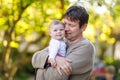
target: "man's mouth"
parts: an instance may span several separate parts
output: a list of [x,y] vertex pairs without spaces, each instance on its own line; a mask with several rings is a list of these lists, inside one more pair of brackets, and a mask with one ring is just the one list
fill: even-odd
[[72,33],[66,33],[67,35]]

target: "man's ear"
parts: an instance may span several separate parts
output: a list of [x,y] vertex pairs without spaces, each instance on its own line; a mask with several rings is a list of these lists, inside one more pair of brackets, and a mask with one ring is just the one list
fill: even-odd
[[87,23],[86,23],[82,25],[82,31],[86,31],[85,30],[87,26]]

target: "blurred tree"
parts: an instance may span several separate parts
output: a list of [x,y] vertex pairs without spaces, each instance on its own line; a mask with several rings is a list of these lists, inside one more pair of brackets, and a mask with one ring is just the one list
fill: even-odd
[[[47,32],[48,32],[47,30],[49,25],[48,23],[53,19],[61,19],[65,8],[67,7],[68,2],[64,0],[60,0],[56,1],[52,0],[14,0],[0,0],[0,70],[0,75],[2,79],[3,80],[13,80],[13,78],[19,67],[25,65],[29,63],[30,65],[31,61],[32,53],[37,50],[43,49],[48,44],[49,36]],[[53,4],[54,2],[54,5],[50,5]],[[66,4],[66,5],[63,4],[67,3]]]
[[110,36],[115,38],[116,40],[114,44],[113,43],[113,47],[114,45],[113,56],[115,51],[115,46],[118,41],[120,41],[120,13],[119,15],[120,11],[120,7],[119,9],[120,5],[120,1],[118,0],[116,2],[115,8],[114,6],[113,10],[113,14],[112,12],[113,18],[115,20],[113,20],[115,24],[114,28],[113,26],[112,28],[111,26],[112,32],[110,35]]

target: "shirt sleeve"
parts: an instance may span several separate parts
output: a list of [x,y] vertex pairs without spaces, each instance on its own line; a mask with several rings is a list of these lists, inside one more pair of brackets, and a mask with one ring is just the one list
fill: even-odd
[[46,63],[46,61],[48,57],[48,47],[40,51],[38,51],[33,55],[32,60],[32,65],[35,69],[36,68],[44,69],[44,67]]
[[[44,49],[35,53],[32,58],[32,65],[34,68],[38,68],[37,75],[37,79],[38,79],[42,80],[40,79],[44,76],[39,73],[45,73],[44,77],[48,79],[44,79],[46,80],[68,80],[69,75],[66,75],[66,74],[62,72],[63,74],[64,75],[60,75],[56,69],[56,68],[51,67],[47,68],[44,67],[46,63],[46,61],[48,57],[48,47]],[[51,72],[53,73],[55,74],[51,74]]]
[[55,59],[56,56],[60,47],[60,41],[53,39],[50,41],[49,48],[49,58],[51,58]]

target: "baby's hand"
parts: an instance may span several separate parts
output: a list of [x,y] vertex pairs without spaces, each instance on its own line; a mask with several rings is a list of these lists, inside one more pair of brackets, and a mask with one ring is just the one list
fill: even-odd
[[52,58],[50,58],[49,61],[52,67],[56,67],[57,64],[56,63],[54,59]]

